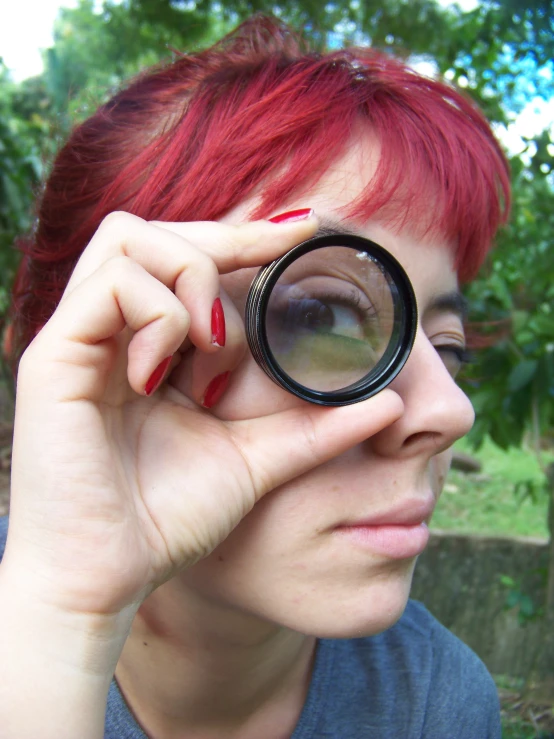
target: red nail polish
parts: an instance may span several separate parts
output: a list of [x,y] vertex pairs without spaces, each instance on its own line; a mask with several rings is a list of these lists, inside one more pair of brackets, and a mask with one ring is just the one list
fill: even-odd
[[145,393],[148,397],[155,392],[163,381],[172,359],[172,356],[169,356],[160,363],[156,368],[148,380],[145,386]]
[[313,215],[313,209],[309,208],[303,208],[282,213],[272,217],[268,219],[270,222],[275,223],[291,222],[305,220]]
[[209,384],[202,400],[202,405],[206,408],[210,408],[217,403],[223,394],[227,386],[230,375],[229,371],[216,376]]
[[212,309],[211,325],[212,333],[212,343],[220,347],[225,346],[226,338],[226,332],[224,312],[220,298],[218,297],[214,302]]

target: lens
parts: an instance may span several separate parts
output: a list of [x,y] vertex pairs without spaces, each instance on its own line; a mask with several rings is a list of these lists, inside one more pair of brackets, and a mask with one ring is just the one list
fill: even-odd
[[268,346],[275,360],[291,379],[308,388],[322,392],[333,392],[357,383],[379,364],[385,354],[393,333],[395,317],[389,280],[378,262],[349,247],[331,246],[303,255],[285,270],[273,288],[266,311],[266,329]]
[[412,345],[417,321],[415,300],[409,280],[400,266],[389,253],[369,240],[345,234],[315,238],[303,243],[275,262],[262,269],[253,283],[247,300],[246,321],[247,336],[254,356],[263,368],[278,384],[302,398],[323,404],[337,405],[355,402],[373,394],[390,382],[404,364]]

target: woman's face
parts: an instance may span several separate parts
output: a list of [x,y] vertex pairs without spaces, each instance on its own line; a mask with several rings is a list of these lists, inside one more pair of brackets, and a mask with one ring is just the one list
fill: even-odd
[[[327,173],[311,192],[282,205],[275,213],[311,206],[320,218],[337,222],[346,230],[352,230],[384,246],[404,266],[417,296],[420,323],[413,350],[404,368],[390,386],[404,402],[404,413],[396,422],[344,454],[268,494],[215,551],[182,576],[187,586],[219,603],[308,634],[337,637],[357,636],[380,632],[398,619],[406,604],[416,558],[427,542],[426,527],[420,524],[430,519],[448,470],[451,444],[470,429],[474,416],[470,403],[453,378],[457,363],[455,350],[440,347],[465,347],[451,245],[415,236],[408,228],[397,233],[376,221],[362,223],[344,219],[340,211],[359,195],[372,173],[373,165],[367,146],[357,145]],[[235,371],[224,397],[211,411],[224,420],[262,416],[303,402],[272,383],[248,353]],[[248,289],[256,270],[243,270],[222,278],[223,289],[242,314]],[[224,219],[235,223],[246,219],[256,203],[248,200]]]

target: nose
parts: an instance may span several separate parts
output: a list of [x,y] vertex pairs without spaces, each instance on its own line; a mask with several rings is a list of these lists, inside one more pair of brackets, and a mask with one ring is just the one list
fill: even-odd
[[474,410],[468,398],[449,373],[441,358],[423,331],[419,329],[411,354],[403,369],[389,387],[399,394],[404,403],[404,413],[397,421],[371,439],[372,448],[378,454],[385,456],[410,456],[422,454],[434,455],[446,449],[471,429],[474,421]]

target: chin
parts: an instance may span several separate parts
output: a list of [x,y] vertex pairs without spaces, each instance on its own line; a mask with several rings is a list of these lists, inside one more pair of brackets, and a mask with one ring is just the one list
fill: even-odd
[[279,623],[298,632],[319,638],[345,639],[372,636],[389,629],[400,619],[407,605],[414,566],[413,561],[408,572],[384,575],[378,580],[350,589],[343,585],[334,591],[329,587],[327,596],[314,590],[308,594],[293,608],[291,603],[287,614],[280,614]]

